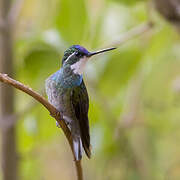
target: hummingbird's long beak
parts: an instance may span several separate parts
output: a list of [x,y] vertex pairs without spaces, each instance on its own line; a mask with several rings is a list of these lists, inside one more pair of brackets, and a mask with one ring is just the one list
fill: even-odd
[[117,48],[114,47],[110,48],[104,49],[97,51],[93,52],[89,52],[87,56],[88,57],[94,56],[94,55],[102,53],[116,49]]

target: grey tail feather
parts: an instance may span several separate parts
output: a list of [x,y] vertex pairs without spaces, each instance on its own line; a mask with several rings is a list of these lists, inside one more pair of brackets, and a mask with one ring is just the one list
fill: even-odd
[[75,137],[77,138],[73,138],[73,148],[75,156],[75,160],[77,161],[81,160],[82,156],[82,143],[80,137]]

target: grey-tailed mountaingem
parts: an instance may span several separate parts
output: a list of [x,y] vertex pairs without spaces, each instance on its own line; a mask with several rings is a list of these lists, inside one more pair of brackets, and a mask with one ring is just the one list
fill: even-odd
[[79,45],[73,45],[65,51],[62,60],[62,67],[56,72],[49,77],[46,81],[46,92],[50,103],[55,106],[55,107],[61,114],[71,132],[72,136],[73,144],[73,148],[75,156],[75,160],[80,160],[82,157],[82,153],[83,147],[87,156],[90,158],[91,154],[90,142],[89,125],[88,114],[89,104],[89,100],[87,90],[83,80],[83,71],[86,64],[89,58],[97,54],[101,53],[115,49],[116,48],[109,48],[101,50],[94,52],[90,52],[83,47]]

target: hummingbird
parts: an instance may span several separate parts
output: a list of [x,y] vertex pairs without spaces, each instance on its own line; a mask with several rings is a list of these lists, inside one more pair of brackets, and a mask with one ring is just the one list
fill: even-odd
[[89,52],[88,50],[83,47],[79,45],[73,45],[66,50],[62,59],[62,64],[61,68],[47,79],[46,80],[45,85],[46,89],[46,93],[48,97],[48,101],[60,112],[65,122],[71,133],[73,146],[73,150],[75,155],[75,160],[77,161],[81,160],[82,156],[83,148],[88,158],[92,157],[91,156],[91,147],[90,143],[89,122],[88,117],[89,103],[89,99],[87,91],[85,84],[83,80],[83,72],[86,65],[90,57],[98,54],[116,49],[114,47],[101,50],[93,52]]

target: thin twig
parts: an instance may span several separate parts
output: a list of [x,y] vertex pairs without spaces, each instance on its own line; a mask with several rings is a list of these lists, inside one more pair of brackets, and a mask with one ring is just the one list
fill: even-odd
[[83,169],[82,171],[81,161],[75,161],[76,169],[78,180],[83,180]]
[[8,19],[8,24],[12,25],[16,24],[18,18],[22,8],[25,0],[16,0],[12,5],[9,11],[7,19]]
[[[50,112],[51,116],[53,116],[59,124],[61,127],[68,141],[72,151],[74,159],[75,159],[75,155],[73,150],[72,141],[71,133],[66,125],[66,124],[61,115],[54,106],[49,103],[46,99],[36,92],[32,90],[32,89],[25,85],[7,76],[9,75],[0,73],[0,81],[12,86],[22,91],[31,96],[40,103]],[[83,176],[82,171],[81,161],[75,161],[76,170],[77,174],[78,180],[83,180]]]
[[118,47],[129,40],[130,40],[140,35],[142,35],[142,34],[147,32],[152,29],[153,25],[153,23],[151,22],[147,22],[149,23],[144,23],[130,30],[121,36],[120,37],[116,37],[115,40],[110,43],[106,43],[108,44],[108,47],[114,46],[112,47]]

